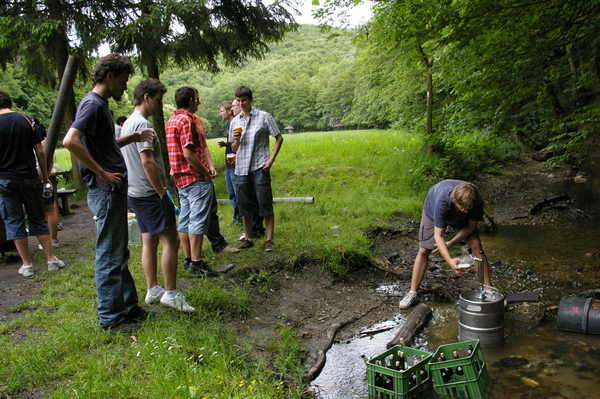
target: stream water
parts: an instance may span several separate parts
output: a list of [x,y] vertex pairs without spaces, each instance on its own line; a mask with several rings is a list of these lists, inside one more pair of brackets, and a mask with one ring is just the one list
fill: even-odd
[[[555,188],[556,193],[568,193],[578,208],[584,211],[588,216],[541,226],[500,226],[497,235],[482,238],[483,245],[492,264],[493,284],[503,293],[534,292],[541,294],[542,301],[548,308],[544,321],[540,324],[517,321],[507,316],[505,322],[505,345],[493,348],[482,348],[492,383],[489,399],[508,399],[531,398],[600,399],[600,335],[558,331],[556,310],[562,297],[600,288],[600,256],[591,256],[600,251],[600,181],[595,179],[583,184],[568,184]],[[368,398],[366,366],[360,356],[362,352],[369,358],[377,356],[386,350],[386,345],[403,324],[409,312],[398,313],[392,320],[367,328],[371,330],[390,326],[395,328],[369,337],[357,337],[348,342],[336,344],[327,352],[327,363],[319,376],[312,384],[312,388],[323,399]],[[432,353],[441,345],[457,342],[459,307],[455,304],[428,301],[427,305],[433,309],[433,315],[426,327],[418,336],[412,346]],[[519,365],[507,361],[519,357]]]

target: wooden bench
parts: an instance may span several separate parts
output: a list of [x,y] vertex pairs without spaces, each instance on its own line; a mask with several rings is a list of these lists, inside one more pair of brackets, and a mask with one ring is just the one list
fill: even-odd
[[61,205],[59,205],[59,211],[63,216],[65,215],[69,215],[70,213],[69,202],[69,197],[74,194],[77,190],[75,189],[66,189],[62,188],[56,191],[57,196],[61,201]]

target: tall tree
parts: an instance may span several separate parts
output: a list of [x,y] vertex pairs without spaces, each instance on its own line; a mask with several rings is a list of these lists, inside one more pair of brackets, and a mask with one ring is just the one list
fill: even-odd
[[[219,72],[221,62],[228,66],[244,63],[248,57],[262,58],[269,49],[268,43],[282,40],[286,32],[297,28],[290,10],[291,6],[290,1],[279,1],[267,6],[261,0],[223,0],[219,1],[191,0],[142,0],[130,11],[125,24],[111,28],[108,36],[108,40],[113,50],[136,55],[139,67],[150,77],[160,79],[160,75],[171,62],[182,68],[191,65],[195,65],[212,72]],[[165,120],[162,109],[154,117],[154,126],[164,150],[165,165],[168,165],[165,136]]]
[[[267,6],[261,1],[222,0],[213,2],[190,0],[88,0],[83,3],[77,0],[16,0],[0,3],[0,29],[4,30],[0,42],[0,66],[5,67],[8,62],[20,62],[27,71],[40,82],[55,87],[61,78],[69,55],[74,55],[83,60],[81,74],[87,71],[87,59],[104,42],[109,42],[114,50],[138,56],[138,64],[148,76],[158,78],[169,62],[182,66],[196,64],[213,72],[218,71],[219,60],[223,60],[226,65],[244,62],[247,57],[261,58],[268,50],[268,42],[281,40],[287,31],[296,27],[292,14],[288,9],[293,10],[292,3],[286,0]],[[162,113],[154,120],[164,145],[164,117]],[[65,122],[68,127],[74,118],[75,104],[73,94],[71,100],[72,104],[65,118]]]
[[[77,56],[82,60],[80,72],[84,77],[86,69],[86,60],[92,52],[98,48],[104,36],[105,29],[119,22],[126,15],[129,4],[128,0],[90,0],[82,3],[76,0],[15,0],[0,2],[0,29],[3,33],[0,39],[0,65],[4,70],[8,63],[18,63],[32,79],[47,87],[56,89],[65,69],[69,55]],[[75,100],[71,90],[70,103],[65,116],[65,124],[67,129],[75,118]],[[73,157],[74,184],[81,184],[76,161]]]

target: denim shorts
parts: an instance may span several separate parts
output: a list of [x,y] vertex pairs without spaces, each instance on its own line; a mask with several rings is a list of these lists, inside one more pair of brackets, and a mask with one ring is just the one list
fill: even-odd
[[208,183],[202,180],[198,180],[185,187],[178,190],[180,199],[181,210],[177,230],[180,232],[195,235],[207,235],[210,222],[210,215],[213,198],[215,194],[214,190],[214,186],[212,182]]
[[[430,219],[425,215],[425,211],[423,209],[421,220],[419,234],[419,243],[420,247],[432,250],[436,248],[434,233],[435,228],[434,225],[434,221]],[[467,237],[464,241],[468,242],[479,238],[479,233],[477,228],[472,234]],[[466,226],[451,226],[455,233],[457,233]]]
[[7,240],[14,240],[24,238],[28,235],[25,223],[25,214],[23,210],[23,205],[27,214],[27,219],[30,236],[39,236],[46,235],[50,233],[45,217],[45,207],[42,194],[42,185],[40,179],[35,179],[13,180],[0,180],[0,213],[4,220]]
[[267,217],[273,215],[273,198],[271,186],[271,179],[269,171],[265,171],[261,168],[251,172],[247,175],[241,176],[236,174],[236,198],[241,216],[246,216],[251,214],[255,214],[258,208],[258,215],[262,217]]
[[127,197],[129,207],[132,209],[136,216],[141,233],[148,233],[154,235],[168,229],[176,229],[177,225],[174,205],[170,198],[165,194],[161,200],[158,194],[146,197]]

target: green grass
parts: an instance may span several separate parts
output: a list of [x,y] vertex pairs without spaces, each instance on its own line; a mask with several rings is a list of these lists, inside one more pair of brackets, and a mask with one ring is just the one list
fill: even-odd
[[[303,351],[292,327],[278,326],[278,338],[268,345],[271,356],[267,359],[252,349],[251,343],[236,335],[230,326],[231,321],[247,318],[252,312],[251,284],[268,294],[272,277],[266,263],[294,267],[305,261],[315,262],[343,277],[354,257],[372,257],[371,243],[364,233],[368,228],[386,225],[390,214],[400,211],[417,218],[424,196],[431,182],[420,178],[421,165],[431,161],[417,136],[396,131],[352,131],[287,135],[272,172],[274,197],[315,197],[315,203],[276,203],[275,252],[266,254],[262,249],[264,240],[258,240],[256,248],[237,254],[212,254],[205,243],[205,257],[214,266],[235,262],[238,269],[259,264],[264,266],[249,273],[245,281],[235,283],[229,280],[188,280],[185,292],[189,302],[199,310],[194,314],[183,314],[168,310],[150,321],[134,336],[115,336],[102,332],[98,326],[95,297],[93,241],[84,239],[59,246],[57,254],[68,262],[68,268],[58,272],[40,272],[35,278],[45,283],[31,300],[11,310],[26,314],[0,325],[0,397],[19,397],[28,390],[48,398],[296,398],[301,396],[303,370],[299,360]],[[229,226],[233,214],[228,203],[219,207],[222,231],[233,244],[240,233],[238,226]],[[219,198],[226,198],[223,150],[217,148],[216,139],[209,142],[220,173],[216,183]],[[145,282],[140,266],[140,247],[132,247],[130,267],[143,302]],[[56,163],[68,170],[71,161],[58,150]],[[40,251],[33,251],[34,263],[43,264]]]
[[[314,203],[275,203],[275,241],[277,248],[275,255],[291,265],[306,257],[320,261],[331,270],[343,275],[347,264],[355,257],[371,256],[369,243],[364,233],[366,229],[385,225],[390,214],[401,211],[410,216],[419,217],[424,196],[432,181],[423,180],[420,174],[421,166],[430,159],[416,135],[386,130],[370,130],[297,134],[286,136],[281,150],[272,170],[273,190],[274,197],[314,197]],[[217,178],[216,185],[218,198],[228,198],[224,180],[224,151],[218,148],[215,140],[210,140],[209,146],[221,177]],[[219,208],[221,220],[228,223],[231,219],[231,206],[224,205]],[[229,237],[238,237],[230,230],[226,229]],[[257,258],[244,258],[254,263]]]
[[[263,358],[253,356],[249,343],[238,340],[229,326],[228,320],[247,317],[251,309],[251,299],[247,289],[235,285],[225,280],[221,281],[202,279],[192,280],[186,288],[187,298],[199,310],[193,314],[183,314],[169,310],[144,323],[145,327],[133,337],[109,335],[99,329],[96,316],[92,242],[71,243],[81,255],[80,260],[68,259],[68,268],[59,272],[44,272],[35,277],[46,282],[26,307],[20,306],[12,311],[28,311],[26,316],[0,325],[0,396],[9,396],[43,387],[50,392],[46,397],[53,398],[146,398],[150,397],[171,398],[282,398],[288,396],[297,397],[299,388],[282,383],[278,378],[272,368]],[[131,270],[140,290],[140,301],[145,293],[141,268],[133,266],[140,263],[139,247],[132,247]],[[42,264],[40,253],[34,253],[34,263]]]
[[63,171],[70,170],[72,167],[71,159],[71,155],[69,151],[65,148],[56,148],[54,155],[54,162],[59,171]]

